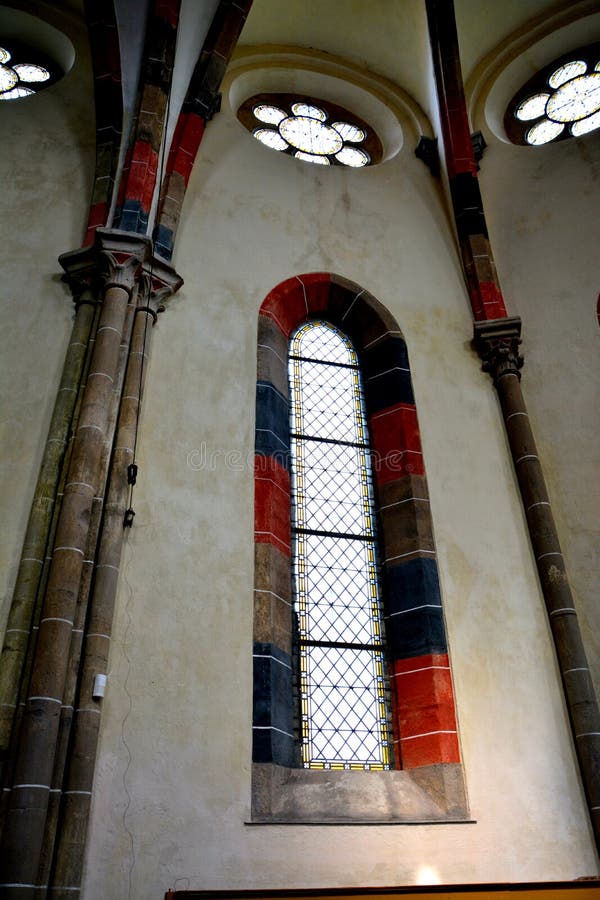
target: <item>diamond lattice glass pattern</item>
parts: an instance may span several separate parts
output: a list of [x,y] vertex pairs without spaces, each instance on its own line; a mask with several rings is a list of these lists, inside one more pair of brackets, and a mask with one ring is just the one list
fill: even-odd
[[305,768],[376,769],[390,768],[387,701],[386,697],[381,612],[377,576],[372,487],[360,377],[356,355],[346,337],[326,322],[312,322],[300,327],[292,341],[290,357],[294,559],[295,610],[298,624],[302,755]]

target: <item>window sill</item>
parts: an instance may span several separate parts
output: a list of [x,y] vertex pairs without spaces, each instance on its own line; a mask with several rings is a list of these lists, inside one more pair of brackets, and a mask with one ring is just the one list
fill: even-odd
[[343,771],[324,771],[285,768],[268,763],[254,763],[252,773],[252,818],[250,824],[283,824],[358,825],[461,823],[470,823],[462,765],[453,763],[432,765],[409,770],[377,772]]

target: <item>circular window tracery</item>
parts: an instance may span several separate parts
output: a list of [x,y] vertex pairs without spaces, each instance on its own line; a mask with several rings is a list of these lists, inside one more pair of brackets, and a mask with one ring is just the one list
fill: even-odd
[[507,134],[514,143],[538,146],[571,137],[579,137],[600,127],[600,44],[595,44],[566,55],[547,66],[528,81],[512,100],[505,115],[505,126]]
[[319,165],[339,165],[354,168],[361,168],[380,161],[382,154],[381,141],[369,126],[355,115],[334,104],[314,98],[303,98],[290,94],[260,94],[248,99],[238,110],[238,118],[254,137],[271,149],[291,155],[300,160]]
[[11,40],[4,40],[0,39],[0,100],[10,101],[32,95],[58,80],[61,74],[55,65],[46,57],[42,58],[39,52],[31,50],[23,45]]

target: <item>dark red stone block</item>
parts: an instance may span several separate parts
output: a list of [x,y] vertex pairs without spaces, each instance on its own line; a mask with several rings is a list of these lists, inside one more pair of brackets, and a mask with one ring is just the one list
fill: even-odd
[[308,308],[301,282],[298,277],[293,277],[281,283],[268,294],[261,307],[260,314],[268,316],[274,320],[282,332],[289,338],[293,331],[307,318]]
[[430,654],[406,660],[397,661],[392,664],[392,678],[395,701],[395,717],[403,768],[447,762],[460,762],[454,699],[448,658],[446,654]]
[[277,462],[268,457],[260,456],[255,460],[255,540],[260,543],[270,543],[289,555],[291,543],[290,534],[290,498],[289,475]]
[[329,306],[331,282],[331,277],[329,273],[318,272],[300,275],[299,279],[304,287],[306,294],[306,298],[309,315],[313,315],[323,314],[326,319],[329,310]]
[[401,757],[403,770],[444,763],[460,763],[460,754],[457,734],[442,734],[433,734],[405,741],[400,741],[400,749],[399,753]]
[[374,415],[369,419],[374,465],[375,476],[378,483],[383,484],[408,475],[424,475],[424,469],[419,430],[415,406],[410,404],[399,404]]

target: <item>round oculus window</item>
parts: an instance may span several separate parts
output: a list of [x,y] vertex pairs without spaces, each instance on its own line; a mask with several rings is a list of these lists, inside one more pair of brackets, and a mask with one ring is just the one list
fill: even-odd
[[248,99],[238,110],[238,118],[254,137],[270,149],[291,155],[302,161],[320,165],[336,165],[354,168],[361,168],[379,162],[382,155],[382,144],[372,128],[364,121],[349,111],[327,101],[290,94],[258,94]]
[[11,101],[32,95],[56,82],[63,74],[53,61],[28,47],[11,39],[3,40],[0,36],[0,101]]
[[572,52],[554,61],[529,80],[513,98],[506,112],[504,123],[507,134],[514,143],[537,146],[587,134],[600,127],[600,44],[595,44]]

